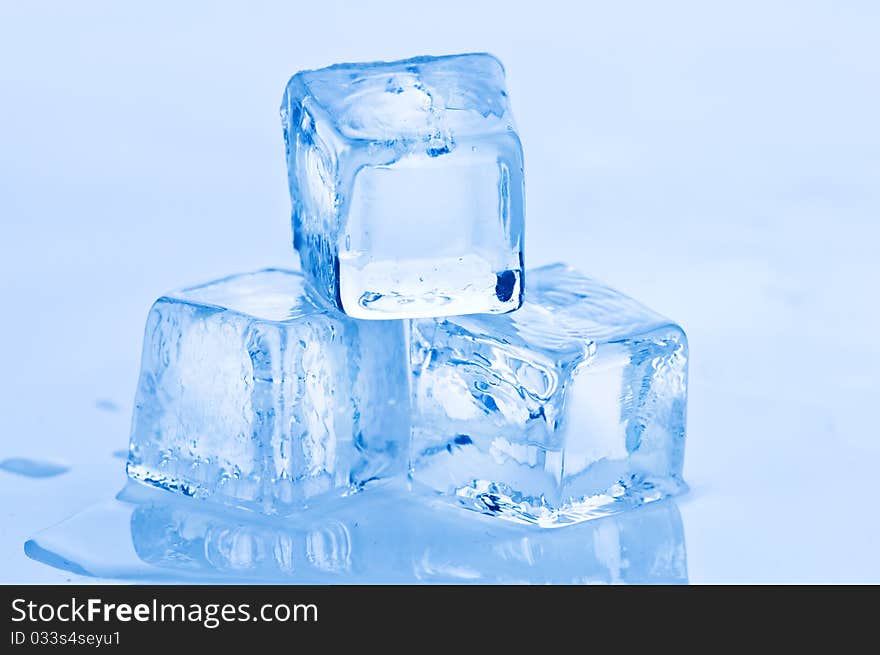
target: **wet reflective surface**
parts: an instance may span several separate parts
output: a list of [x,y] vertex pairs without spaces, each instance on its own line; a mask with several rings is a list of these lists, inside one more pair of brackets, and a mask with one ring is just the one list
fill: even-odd
[[249,581],[300,583],[476,583],[566,584],[639,583],[681,584],[687,582],[686,550],[680,513],[674,501],[666,501],[628,513],[553,530],[515,524],[450,507],[420,503],[403,491],[391,489],[355,496],[323,515],[273,521],[130,484],[114,500],[94,505],[27,541],[24,552],[32,559],[80,576],[127,581]]

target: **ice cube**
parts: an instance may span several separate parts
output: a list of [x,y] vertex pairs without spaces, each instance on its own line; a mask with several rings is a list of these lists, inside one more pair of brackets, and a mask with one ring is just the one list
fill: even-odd
[[288,82],[281,109],[287,155],[294,238],[304,269],[324,296],[352,318],[393,319],[477,313],[504,313],[520,307],[523,288],[523,193],[522,148],[513,123],[500,62],[488,53],[421,58],[385,63],[340,64],[319,70],[299,72]]
[[418,485],[474,510],[550,527],[601,516],[663,498],[683,490],[682,470],[684,446],[687,375],[687,340],[680,327],[629,298],[560,264],[529,271],[527,300],[519,311],[503,316],[475,316],[412,320],[413,416],[411,475]]
[[130,477],[163,488],[269,513],[287,513],[330,497],[346,494],[405,471],[408,437],[406,351],[402,323],[389,321],[355,322],[312,297],[299,273],[271,269],[230,277],[162,297],[152,306],[147,323],[127,468]]

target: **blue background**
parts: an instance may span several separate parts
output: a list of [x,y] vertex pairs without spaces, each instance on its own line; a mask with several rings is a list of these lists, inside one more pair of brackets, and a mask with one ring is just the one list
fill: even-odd
[[283,147],[277,109],[285,82],[294,71],[340,62],[488,49],[503,60],[526,157],[527,264],[567,261],[679,321],[689,333],[692,355],[686,476],[693,490],[680,500],[691,582],[880,582],[877,494],[878,430],[877,246],[880,235],[880,8],[870,2],[643,2],[599,3],[543,2],[322,3],[144,3],[3,3],[0,8],[0,261],[2,372],[0,376],[0,456],[51,460],[71,467],[65,475],[37,480],[0,470],[0,582],[50,582],[76,578],[25,558],[21,543],[35,532],[118,490],[124,465],[112,452],[125,448],[145,315],[152,300],[166,290],[266,265],[293,266]]

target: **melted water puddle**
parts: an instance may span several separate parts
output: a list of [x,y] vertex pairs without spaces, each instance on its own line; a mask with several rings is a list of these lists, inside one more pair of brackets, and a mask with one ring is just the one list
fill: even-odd
[[136,581],[229,582],[252,580],[315,584],[404,583],[650,583],[667,584],[688,583],[682,518],[674,501],[666,501],[631,512],[554,530],[539,530],[448,507],[419,504],[395,491],[375,491],[348,499],[339,510],[322,513],[321,519],[255,519],[252,515],[210,507],[201,502],[130,484],[116,499],[89,508],[25,542],[25,553],[33,559],[66,571],[99,578]]
[[121,406],[112,400],[104,398],[100,398],[95,401],[95,407],[100,410],[109,412],[114,413],[121,411]]
[[70,470],[67,466],[55,462],[23,458],[8,458],[0,462],[0,469],[20,476],[32,478],[46,478],[53,477],[64,474]]

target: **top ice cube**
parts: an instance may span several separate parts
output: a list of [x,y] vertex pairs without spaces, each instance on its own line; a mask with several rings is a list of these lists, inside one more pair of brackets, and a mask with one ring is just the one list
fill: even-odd
[[488,53],[419,58],[402,61],[335,65],[324,69],[297,73],[287,85],[281,109],[287,155],[295,249],[299,251],[303,267],[320,293],[351,317],[370,319],[395,319],[513,311],[521,305],[523,290],[523,191],[522,148],[513,123],[500,62]]

